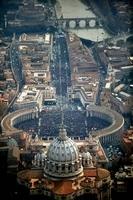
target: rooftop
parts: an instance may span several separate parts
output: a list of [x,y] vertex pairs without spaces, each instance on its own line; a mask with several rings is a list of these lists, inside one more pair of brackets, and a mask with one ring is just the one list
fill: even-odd
[[[110,177],[110,175],[109,171],[106,170],[101,168],[91,168],[89,169],[84,169],[84,174],[77,179],[75,180],[60,180],[56,181],[52,180],[48,180],[47,178],[43,178],[43,170],[38,170],[34,169],[30,170],[26,170],[19,172],[17,176],[20,181],[27,181],[32,183],[31,188],[32,189],[33,189],[39,186],[40,183],[43,188],[44,186],[44,189],[48,189],[58,195],[67,195],[73,193],[73,192],[78,190],[84,188],[86,184],[84,183],[87,183],[87,186],[94,187],[95,187],[94,181],[95,182],[97,177],[98,177],[97,181],[101,181]],[[99,187],[98,184],[97,187]]]
[[16,103],[20,103],[32,101],[36,101],[37,98],[40,92],[40,91],[35,88],[36,87],[25,85],[23,91],[22,92],[18,97],[16,101]]

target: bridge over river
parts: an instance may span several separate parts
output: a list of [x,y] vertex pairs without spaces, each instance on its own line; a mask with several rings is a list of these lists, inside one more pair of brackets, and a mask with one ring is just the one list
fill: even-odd
[[60,19],[57,19],[57,23],[61,25],[64,29],[89,29],[102,28],[102,24],[100,20],[98,18],[94,17],[90,17],[84,18],[86,17],[80,18],[82,17],[78,18],[65,18],[61,17]]
[[102,24],[102,20],[97,16],[95,14],[91,9],[91,8],[84,4],[79,0],[57,0],[56,3],[55,8],[56,16],[58,21],[64,29],[70,30],[72,32],[76,34],[81,38],[88,39],[88,40],[97,41],[97,37],[99,41],[101,41],[105,39],[110,37],[110,35],[104,30],[104,26]]

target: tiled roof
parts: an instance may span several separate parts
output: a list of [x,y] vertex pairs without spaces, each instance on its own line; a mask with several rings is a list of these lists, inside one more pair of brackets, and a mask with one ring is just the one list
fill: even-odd
[[98,176],[99,179],[103,179],[109,177],[107,176],[111,176],[110,175],[109,171],[105,169],[99,168],[96,170],[96,168],[91,168],[93,169],[84,169],[84,176],[87,177],[94,177]]
[[67,180],[69,181],[59,181],[54,183],[54,184],[53,192],[56,194],[63,195],[70,194],[74,192],[74,189],[72,187],[72,181],[70,180],[71,181]]

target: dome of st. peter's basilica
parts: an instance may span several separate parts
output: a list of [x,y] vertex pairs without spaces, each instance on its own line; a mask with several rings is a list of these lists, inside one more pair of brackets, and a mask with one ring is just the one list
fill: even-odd
[[82,163],[82,159],[79,153],[78,147],[77,146],[75,142],[70,139],[67,135],[66,129],[62,126],[61,127],[59,131],[59,135],[50,145],[47,152],[45,162],[44,173],[47,177],[48,176],[56,178],[65,178],[74,177],[81,174],[83,170]]

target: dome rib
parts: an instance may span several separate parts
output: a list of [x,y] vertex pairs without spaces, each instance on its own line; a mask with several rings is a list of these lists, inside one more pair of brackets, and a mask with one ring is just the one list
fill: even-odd
[[[57,178],[66,177],[71,177],[79,175],[83,170],[83,168],[81,162],[82,162],[79,156],[79,153],[77,145],[68,137],[67,136],[66,130],[63,128],[64,129],[60,129],[59,137],[58,137],[53,141],[49,147],[47,152],[47,156],[46,163],[44,169],[44,173],[52,177],[53,176]],[[79,163],[78,167],[77,168],[77,163]],[[62,130],[62,134],[61,132]],[[56,167],[53,167],[54,166]]]

